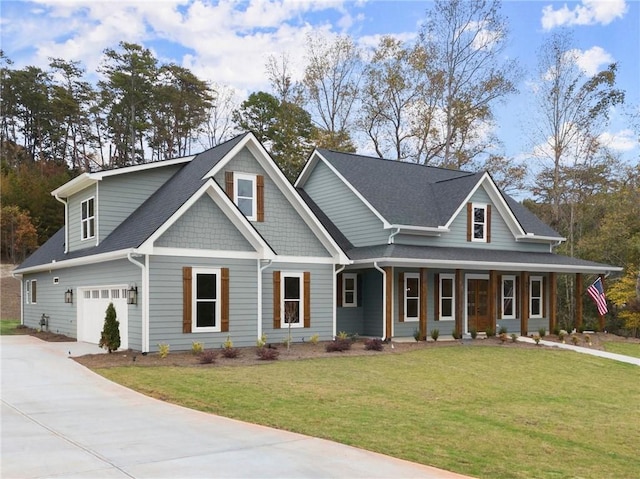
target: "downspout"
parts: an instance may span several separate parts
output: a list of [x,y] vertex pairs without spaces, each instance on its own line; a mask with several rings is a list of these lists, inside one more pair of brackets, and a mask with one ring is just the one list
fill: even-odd
[[270,266],[273,262],[273,260],[269,260],[265,265],[261,265],[261,259],[257,259],[257,264],[258,268],[257,289],[257,339],[260,339],[262,336],[262,320],[263,316],[262,311],[262,284],[263,286],[262,277],[263,271]]
[[386,336],[386,308],[387,294],[386,287],[387,289],[386,282],[386,271],[378,266],[377,262],[374,262],[373,265],[375,269],[382,273],[383,277],[383,309],[382,307],[383,312],[382,339],[384,340]]
[[394,244],[394,237],[400,232],[400,228],[399,227],[394,230],[396,231],[391,233],[388,239],[388,244]]
[[[332,336],[335,340],[337,332],[337,301],[333,301],[333,325]],[[337,290],[336,286],[337,282],[337,276],[345,269],[346,265],[342,265],[339,269],[334,272],[333,284],[333,288],[334,294]],[[358,294],[362,294],[359,291]]]
[[149,352],[149,331],[148,310],[149,298],[148,287],[149,282],[148,273],[148,255],[144,255],[145,265],[133,259],[131,251],[127,253],[127,259],[133,264],[141,268],[142,290],[142,300],[141,323],[141,348],[143,353]]
[[68,252],[69,237],[69,233],[68,226],[69,228],[68,207],[68,202],[60,197],[57,194],[54,196],[56,200],[64,204],[65,208],[65,232],[64,253],[67,254]]

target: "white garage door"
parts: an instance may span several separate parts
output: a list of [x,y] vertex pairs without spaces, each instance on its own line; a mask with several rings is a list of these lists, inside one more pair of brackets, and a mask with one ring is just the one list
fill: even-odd
[[128,306],[126,301],[127,293],[127,285],[122,285],[118,286],[105,286],[86,288],[79,288],[78,294],[79,298],[77,328],[77,340],[95,344],[99,343],[104,324],[107,308],[109,303],[113,303],[116,310],[117,318],[119,326],[121,341],[120,349],[128,349]]

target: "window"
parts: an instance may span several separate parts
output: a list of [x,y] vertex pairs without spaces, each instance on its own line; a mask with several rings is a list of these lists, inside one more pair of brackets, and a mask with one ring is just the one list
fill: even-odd
[[515,276],[503,276],[501,288],[502,294],[502,319],[514,319],[516,316],[516,281]]
[[254,221],[256,220],[256,200],[257,196],[256,191],[256,179],[255,175],[251,175],[236,173],[234,176],[235,181],[234,190],[235,194],[234,201],[238,207],[247,218],[248,219]]
[[530,318],[541,318],[543,315],[542,307],[543,295],[542,277],[536,276],[532,276],[530,279]]
[[220,320],[220,269],[198,269],[194,268],[193,273],[194,287],[192,288],[193,298],[193,306],[192,331],[204,331],[217,332],[221,331]]
[[37,300],[36,296],[37,296],[37,280],[29,280],[25,282],[25,300],[26,304],[36,304]]
[[303,277],[302,273],[283,273],[281,289],[282,293],[282,322],[283,326],[302,327],[301,316],[303,309]]
[[357,306],[357,274],[353,273],[344,273],[342,276],[342,307],[353,307]]
[[439,304],[439,320],[454,320],[455,291],[454,286],[455,276],[451,274],[441,274],[439,278],[439,289],[440,293]]
[[408,321],[418,321],[419,313],[419,302],[420,280],[418,273],[405,273],[404,278],[404,289],[405,293],[404,298],[404,303],[405,319]]
[[95,200],[93,197],[86,200],[81,203],[81,239],[84,240],[89,239],[95,237]]
[[472,241],[479,241],[483,242],[486,241],[486,223],[487,225],[486,205],[476,205],[474,204],[472,208],[473,212],[472,219]]

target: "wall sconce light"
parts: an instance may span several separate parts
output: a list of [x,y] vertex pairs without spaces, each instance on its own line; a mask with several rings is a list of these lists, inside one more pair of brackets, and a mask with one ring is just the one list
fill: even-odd
[[70,289],[69,289],[65,292],[64,299],[65,303],[72,304],[73,302],[73,291]]
[[127,304],[137,304],[137,286],[131,286],[129,290],[128,289],[127,300]]

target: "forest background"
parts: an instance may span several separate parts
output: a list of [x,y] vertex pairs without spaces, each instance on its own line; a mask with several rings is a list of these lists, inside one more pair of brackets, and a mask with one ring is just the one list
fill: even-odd
[[[509,40],[509,24],[498,0],[455,0],[430,3],[418,35],[409,40],[383,35],[375,46],[360,46],[348,33],[330,37],[310,31],[306,38],[304,64],[293,65],[287,53],[267,55],[263,70],[271,88],[253,92],[240,103],[232,87],[199,79],[189,68],[159,59],[148,47],[124,41],[104,50],[97,73],[101,79],[93,83],[81,61],[51,57],[47,68],[32,66],[17,68],[4,52],[0,53],[1,225],[1,254],[4,262],[18,263],[63,226],[63,210],[49,192],[83,172],[115,168],[188,155],[216,145],[243,131],[253,131],[292,182],[315,146],[349,152],[361,149],[387,159],[472,171],[488,170],[500,188],[516,197],[568,240],[556,248],[557,253],[622,266],[623,274],[608,278],[608,297],[616,303],[608,317],[607,329],[637,335],[640,319],[640,161],[621,157],[602,140],[613,108],[625,109],[635,140],[640,142],[640,106],[625,103],[625,92],[615,83],[619,64],[612,63],[592,74],[581,67],[570,30],[553,30],[539,48],[533,93],[535,110],[528,111],[523,133],[536,145],[529,158],[512,158],[495,152],[501,141],[491,124],[496,106],[509,100],[524,72],[516,60],[502,54]],[[585,299],[586,327],[595,328],[596,312],[583,292],[576,292],[573,275],[561,275],[559,283],[559,324],[566,329],[573,328],[574,294]],[[301,79],[294,79],[293,68],[303,71]]]

